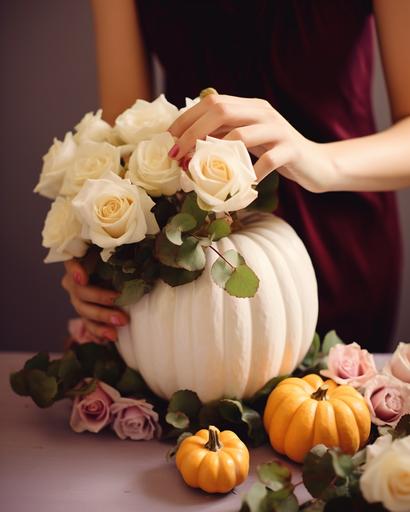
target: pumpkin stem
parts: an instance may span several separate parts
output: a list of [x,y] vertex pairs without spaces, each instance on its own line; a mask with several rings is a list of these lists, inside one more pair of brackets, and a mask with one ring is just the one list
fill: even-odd
[[209,436],[208,442],[206,443],[204,447],[209,450],[215,452],[222,448],[222,444],[220,442],[217,430],[213,426],[209,426],[208,428]]
[[327,400],[327,395],[328,387],[326,386],[320,386],[313,394],[312,392],[311,398],[319,401],[322,400]]

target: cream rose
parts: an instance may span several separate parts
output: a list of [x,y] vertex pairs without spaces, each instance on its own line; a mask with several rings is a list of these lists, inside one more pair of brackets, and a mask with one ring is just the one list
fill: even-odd
[[200,102],[202,100],[198,97],[197,97],[194,99],[193,99],[186,97],[185,100],[186,106],[180,109],[179,108],[179,113],[178,117],[182,115],[188,110]]
[[181,169],[176,161],[169,158],[168,153],[174,144],[174,140],[169,132],[164,132],[153,136],[152,140],[140,142],[131,156],[126,176],[133,183],[145,189],[151,196],[172,195],[181,189],[180,181],[181,175]]
[[85,114],[81,121],[75,126],[76,133],[74,137],[77,142],[79,143],[87,141],[102,142],[111,142],[113,129],[109,124],[102,119],[102,110],[100,109],[94,114],[91,112]]
[[410,384],[410,343],[400,343],[397,347],[390,360],[383,369],[383,373],[386,373],[392,375],[401,381],[405,383]]
[[391,435],[386,435],[378,438],[374,444],[367,447],[367,457],[363,474],[360,479],[360,487],[363,495],[367,502],[372,503],[381,502],[385,508],[393,512],[409,512],[410,506],[410,436],[392,441]]
[[72,197],[78,193],[87,179],[97,179],[104,175],[110,171],[116,174],[120,173],[120,149],[107,143],[100,143],[89,141],[81,144],[78,148],[76,156],[70,167],[65,174],[64,180],[59,194]]
[[256,182],[256,177],[248,151],[242,141],[230,141],[207,137],[205,141],[197,140],[195,151],[189,163],[187,173],[182,173],[181,182],[183,190],[188,192],[194,189],[198,197],[198,203],[201,208],[217,212],[228,212],[242,209],[249,205],[257,196],[257,192],[252,187]]
[[122,113],[115,121],[115,130],[122,140],[128,144],[136,144],[143,140],[151,139],[154,134],[166,131],[178,116],[178,109],[166,100],[163,94],[151,103],[143,100],[138,100],[133,106]]
[[141,241],[148,234],[154,234],[158,232],[159,228],[154,215],[150,210],[155,204],[145,191],[134,185],[128,179],[122,179],[113,173],[109,173],[102,178],[95,180],[87,180],[80,192],[73,200],[73,207],[83,226],[82,231],[83,238],[89,239],[104,250],[100,255],[105,262],[117,246]]
[[59,193],[67,170],[74,160],[77,150],[77,145],[71,132],[67,132],[63,142],[55,138],[53,144],[48,151],[43,157],[43,166],[38,183],[34,189],[35,192],[50,199],[55,199]]
[[50,249],[45,261],[47,263],[65,261],[75,257],[81,257],[86,253],[88,245],[81,237],[81,225],[74,213],[70,199],[58,197],[52,205],[46,217],[44,227],[42,232],[43,242],[43,246]]

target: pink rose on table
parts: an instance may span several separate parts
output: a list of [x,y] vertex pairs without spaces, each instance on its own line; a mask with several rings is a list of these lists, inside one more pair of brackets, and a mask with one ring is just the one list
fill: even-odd
[[[76,432],[90,431],[96,434],[106,426],[111,423],[112,417],[110,408],[113,402],[120,398],[119,392],[104,382],[99,381],[95,390],[84,396],[77,396],[74,401],[70,422],[71,428]],[[83,383],[89,382],[90,379],[86,379]]]
[[383,370],[383,372],[392,375],[401,381],[410,384],[410,343],[399,343],[389,362],[386,365]]
[[321,370],[321,374],[333,380],[339,384],[349,385],[355,387],[361,387],[371,378],[377,373],[375,363],[372,355],[367,350],[363,349],[356,343],[352,343],[348,345],[338,344],[331,348],[328,357],[328,370]]
[[410,413],[410,395],[408,390],[405,385],[393,377],[380,374],[371,379],[366,385],[364,392],[364,396],[370,411],[373,423],[377,425],[388,425],[395,426],[404,414]]
[[114,416],[112,427],[120,439],[124,439],[129,438],[135,440],[149,440],[159,436],[161,432],[161,428],[159,424],[159,416],[153,409],[153,405],[149,403],[144,399],[121,398],[111,405],[111,412]]

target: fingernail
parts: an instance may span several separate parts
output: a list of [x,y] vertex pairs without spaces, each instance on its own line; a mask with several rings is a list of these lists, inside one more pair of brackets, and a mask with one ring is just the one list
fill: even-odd
[[192,157],[190,156],[186,156],[181,160],[180,164],[183,169],[185,172],[188,171],[190,160],[191,162]]
[[117,341],[117,336],[110,331],[103,331],[103,337],[111,341]]
[[126,322],[125,321],[122,317],[119,317],[114,315],[110,317],[110,321],[113,325],[120,326],[125,325]]
[[73,276],[74,281],[78,284],[81,285],[82,283],[81,274],[79,272],[75,272]]
[[179,147],[176,143],[170,150],[168,154],[169,157],[171,158],[175,158],[178,153],[180,148]]

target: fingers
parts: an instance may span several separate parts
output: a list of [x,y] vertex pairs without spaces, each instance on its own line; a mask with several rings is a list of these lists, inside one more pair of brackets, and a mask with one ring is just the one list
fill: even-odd
[[247,148],[255,148],[263,145],[267,150],[272,149],[273,145],[279,142],[283,136],[283,134],[275,123],[265,123],[263,124],[255,124],[239,127],[232,130],[224,136],[224,140],[242,140]]
[[[177,137],[175,145],[169,153],[170,157],[179,160],[183,158],[188,152],[194,148],[197,139],[203,139],[208,135],[220,135],[226,133],[231,127],[249,125],[266,120],[268,114],[267,103],[261,100],[253,99],[236,98],[227,96],[213,95],[209,95],[196,105],[190,109],[179,118],[175,122],[169,129],[173,136]],[[272,113],[273,109],[269,106],[269,112]]]
[[95,337],[97,342],[105,340],[116,341],[118,339],[116,330],[106,325],[97,323],[87,319],[84,319],[85,324],[88,331]]
[[64,262],[67,273],[73,278],[74,282],[80,285],[86,285],[88,282],[88,274],[80,263],[75,259],[69,260]]
[[263,153],[261,157],[257,161],[254,166],[254,168],[258,181],[259,182],[271,172],[280,168],[281,167],[286,165],[290,160],[290,153],[289,148],[282,144],[279,144],[272,149]]

